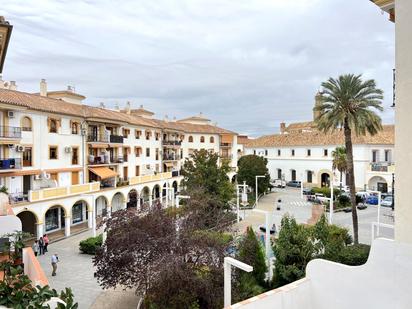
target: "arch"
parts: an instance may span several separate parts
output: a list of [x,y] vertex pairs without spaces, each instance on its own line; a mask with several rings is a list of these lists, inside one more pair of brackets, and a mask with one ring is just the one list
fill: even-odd
[[[322,169],[317,172],[317,183],[322,187],[326,186],[326,184],[322,182],[324,182],[326,180],[328,180],[327,176],[323,174],[329,175],[329,183],[328,186],[330,185],[330,181],[332,177],[333,174],[332,171],[331,171],[327,169]],[[322,176],[322,174],[323,175],[323,179]],[[314,172],[313,174],[315,174]],[[321,180],[325,180],[323,181]]]
[[45,222],[44,231],[45,232],[56,231],[62,229],[64,229],[65,225],[65,217],[71,212],[69,212],[61,205],[53,205],[47,209],[44,215]]
[[21,123],[22,131],[32,131],[32,119],[30,117],[26,116],[24,116],[23,118],[22,116]]
[[30,210],[23,210],[16,215],[20,220],[22,224],[22,231],[25,232],[32,234],[36,239],[41,236],[39,235],[38,237],[37,233],[36,224],[39,222],[36,213]]
[[77,201],[72,205],[71,210],[71,216],[72,224],[75,224],[83,222],[87,220],[88,218],[88,210],[90,210],[89,204],[84,200],[82,199]]
[[125,197],[123,193],[122,192],[118,192],[114,194],[111,201],[111,211],[114,212],[125,208]]
[[143,202],[148,202],[149,200],[149,198],[151,194],[151,189],[150,191],[149,187],[145,186],[142,190],[141,192],[141,196],[143,200]]
[[321,182],[321,187],[330,187],[330,174],[325,172],[320,174]]
[[129,208],[134,207],[136,208],[137,206],[138,196],[139,198],[138,193],[136,189],[133,189],[129,191],[128,195],[128,199],[126,207]]
[[214,137],[212,135],[210,138],[210,143],[214,143]]
[[188,138],[188,142],[191,143],[193,143],[193,136],[189,136]]
[[203,136],[200,137],[200,142],[203,143],[205,142],[205,137]]
[[107,210],[109,203],[109,202],[106,196],[102,195],[95,199],[95,209],[96,217],[104,216],[107,214]]
[[160,198],[160,185],[158,184],[156,184],[153,188],[152,194],[155,199]]
[[236,182],[237,178],[237,174],[234,174],[231,178],[231,182],[234,183]]
[[174,189],[174,193],[177,193],[178,189],[178,185],[177,181],[173,181],[172,186]]
[[368,181],[368,187],[370,190],[379,191],[383,193],[389,192],[388,191],[388,183],[385,178],[384,178],[380,176],[372,176]]

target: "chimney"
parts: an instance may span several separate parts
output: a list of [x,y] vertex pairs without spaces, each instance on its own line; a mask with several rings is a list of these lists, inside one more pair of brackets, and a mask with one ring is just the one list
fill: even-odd
[[41,79],[40,84],[40,96],[47,97],[47,83],[45,79]]
[[166,122],[170,122],[169,121],[168,115],[165,115],[164,117],[164,121]]
[[74,86],[68,85],[67,88],[68,93],[69,92],[73,92],[74,94]]
[[131,106],[130,101],[127,101],[126,103],[126,107],[125,108],[126,114],[130,114],[131,112]]
[[286,123],[285,122],[281,122],[280,125],[280,133],[283,134],[285,133],[286,129]]
[[173,122],[176,122],[177,120],[176,116],[173,117]]
[[16,81],[10,81],[9,89],[12,90],[17,90],[17,86]]
[[104,109],[105,107],[105,106],[104,102],[100,102],[99,107]]
[[120,108],[118,102],[116,102],[115,105],[115,109],[116,111],[120,111]]

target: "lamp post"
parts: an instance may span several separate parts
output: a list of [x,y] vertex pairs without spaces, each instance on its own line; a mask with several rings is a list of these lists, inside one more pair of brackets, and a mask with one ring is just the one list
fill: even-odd
[[257,209],[258,203],[258,178],[264,178],[267,176],[262,175],[259,175],[255,176],[255,203]]
[[0,16],[0,74],[2,73],[6,55],[7,53],[8,46],[10,39],[12,31],[13,26],[7,21],[5,20],[3,16]]
[[255,212],[261,213],[265,215],[265,250],[267,259],[269,259],[270,251],[270,218],[271,212],[258,209],[253,209],[254,213]]
[[247,189],[246,180],[245,182],[244,180],[243,185],[238,185],[236,186],[237,192],[237,223],[241,222],[240,221],[240,200],[239,202],[240,197],[240,193],[239,188],[242,187],[243,187],[242,196],[242,203],[244,203],[245,202],[244,197],[245,194],[246,196],[246,203],[247,201]]
[[395,191],[395,175],[396,174],[392,173],[392,203],[391,207],[393,212],[395,205],[395,195],[394,197]]
[[249,272],[253,271],[253,267],[249,265],[230,257],[225,257],[224,260],[224,306],[225,308],[231,305],[231,267],[233,266],[238,268],[247,272]]
[[334,205],[334,192],[333,188],[334,174],[332,174],[330,184],[331,191],[331,195],[329,207],[329,224],[332,224],[333,217]]

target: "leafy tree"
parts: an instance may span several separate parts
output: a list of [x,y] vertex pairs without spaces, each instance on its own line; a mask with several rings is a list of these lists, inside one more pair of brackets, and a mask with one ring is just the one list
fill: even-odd
[[366,133],[373,135],[382,129],[381,119],[373,110],[383,111],[382,107],[383,91],[377,88],[374,80],[369,80],[363,81],[360,75],[347,74],[339,76],[337,79],[329,78],[328,81],[322,83],[322,102],[316,106],[314,110],[319,112],[316,121],[318,128],[326,133],[338,129],[343,129],[344,133],[347,162],[348,184],[351,193],[352,215],[354,235],[354,242],[358,245],[358,220],[355,196],[355,184],[353,160],[353,155],[352,134],[361,135],[366,135]]
[[342,176],[347,170],[347,166],[346,151],[345,147],[341,146],[339,146],[333,151],[332,152],[332,169],[334,170],[338,170],[340,173],[340,190],[342,190]]
[[101,285],[105,288],[112,288],[118,286],[136,289],[136,292],[144,297],[145,308],[157,309],[164,308],[221,308],[223,304],[223,260],[232,241],[232,237],[226,233],[229,229],[232,218],[228,212],[224,210],[223,203],[202,190],[188,191],[191,197],[182,207],[175,211],[162,208],[160,204],[150,208],[144,212],[136,209],[127,209],[113,213],[111,218],[105,218],[107,239],[94,258],[94,263],[97,268],[96,275]]
[[243,183],[244,180],[248,186],[255,189],[256,183],[256,176],[264,175],[264,178],[258,178],[258,194],[266,192],[269,187],[270,183],[270,176],[269,172],[267,168],[268,159],[255,155],[247,155],[241,157],[238,162],[238,171],[237,178],[239,183]]
[[273,248],[275,256],[274,286],[277,287],[290,283],[304,277],[307,263],[316,255],[316,249],[314,243],[310,239],[310,230],[304,226],[297,223],[295,219],[286,215],[282,218],[279,236],[274,245]]
[[267,285],[265,278],[267,270],[264,250],[255,233],[252,227],[248,227],[245,234],[240,241],[238,245],[238,252],[236,258],[241,261],[249,265],[253,266],[253,271],[249,273],[242,271],[236,271],[237,283],[237,298],[239,301],[253,296],[258,292],[262,293]]
[[227,161],[223,160],[219,167],[219,158],[218,154],[209,152],[209,151],[203,149],[201,150],[197,150],[185,160],[182,170],[182,175],[184,176],[183,183],[184,187],[186,187],[188,191],[201,189],[210,194],[219,197],[219,200],[225,204],[234,197],[234,189],[228,177],[228,173],[231,171]]

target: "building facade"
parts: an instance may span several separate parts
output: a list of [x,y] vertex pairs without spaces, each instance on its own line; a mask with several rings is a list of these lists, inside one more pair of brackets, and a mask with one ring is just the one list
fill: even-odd
[[232,170],[230,179],[236,174],[237,154],[237,134],[211,124],[210,120],[201,115],[179,120],[156,120],[153,113],[143,108],[132,109],[129,102],[124,109],[107,109],[102,103],[100,107],[92,107],[82,103],[85,98],[69,87],[66,91],[48,91],[46,80],[41,80],[39,93],[34,94],[17,91],[15,83],[0,82],[0,187],[8,193],[14,213],[21,219],[24,230],[38,236],[47,233],[60,232],[69,237],[72,229],[90,228],[96,224],[96,219],[110,212],[129,207],[145,207],[157,199],[164,201],[167,195],[171,203],[171,192],[178,192],[181,181],[180,170],[185,159],[196,150],[205,149],[220,155],[220,160],[228,160]]
[[[341,182],[340,172],[332,169],[333,161],[333,151],[339,146],[344,146],[344,139],[343,132],[339,130],[332,133],[326,134],[317,130],[313,121],[294,123],[287,125],[281,122],[280,129],[280,134],[268,135],[249,141],[245,148],[246,154],[254,154],[268,158],[268,168],[272,179],[283,179],[287,181],[298,180],[309,186],[330,186],[331,180],[334,186],[339,186]],[[394,144],[394,125],[384,125],[383,130],[374,136],[353,136],[354,169],[355,175],[355,185],[360,190],[378,190],[382,192],[392,192],[392,181],[395,169]],[[346,174],[342,173],[342,185],[346,185]],[[316,102],[320,98],[316,95]]]

